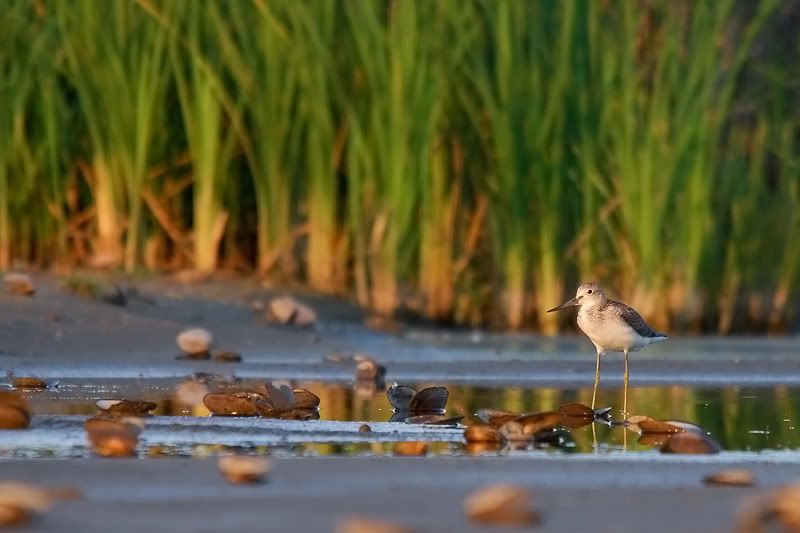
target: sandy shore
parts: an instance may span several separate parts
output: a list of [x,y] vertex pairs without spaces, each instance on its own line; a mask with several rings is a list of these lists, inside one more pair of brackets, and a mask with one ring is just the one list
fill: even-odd
[[[489,482],[515,482],[532,488],[544,520],[538,531],[654,532],[661,531],[732,531],[737,506],[743,498],[766,487],[800,478],[800,456],[788,451],[777,454],[723,454],[701,458],[660,456],[654,452],[604,455],[549,455],[533,453],[504,457],[333,457],[277,459],[270,483],[257,487],[232,487],[223,481],[210,460],[165,458],[132,460],[0,460],[0,478],[79,487],[86,497],[81,501],[60,503],[30,531],[229,531],[261,529],[271,531],[331,531],[337,520],[353,514],[381,518],[428,531],[469,530],[460,507],[466,493]],[[530,335],[501,336],[480,332],[444,332],[414,327],[396,336],[363,328],[363,313],[350,304],[331,299],[307,297],[320,313],[319,325],[311,330],[272,325],[251,307],[278,293],[249,282],[222,281],[186,287],[158,279],[127,282],[137,290],[124,308],[67,293],[56,277],[38,276],[38,293],[32,299],[0,294],[0,369],[21,374],[35,374],[48,378],[177,378],[199,370],[253,377],[349,382],[354,374],[352,365],[324,360],[330,353],[365,353],[387,365],[387,380],[576,388],[593,383],[594,353],[588,340],[574,335],[551,339]],[[800,341],[798,337],[772,338],[674,338],[633,357],[632,385],[800,385]],[[245,360],[240,365],[176,361],[175,334],[189,325],[212,329],[221,347],[240,352]],[[703,474],[731,465],[752,469],[760,481],[755,489],[709,488],[700,483]],[[80,433],[80,422],[65,417],[53,423],[44,417],[32,431],[46,431],[47,438],[58,439],[57,427],[74,437]],[[603,386],[618,387],[621,383],[621,361],[613,356],[604,363]]]
[[251,487],[231,486],[220,477],[214,461],[197,459],[16,461],[0,463],[3,477],[47,484],[75,486],[83,492],[84,500],[60,503],[30,531],[182,531],[205,532],[228,531],[332,531],[338,520],[353,515],[377,518],[432,532],[475,530],[464,517],[461,503],[470,491],[490,483],[515,483],[529,488],[535,493],[535,505],[544,518],[536,531],[553,532],[732,532],[741,501],[771,485],[789,482],[800,475],[800,466],[762,463],[739,464],[756,472],[761,488],[704,487],[700,478],[720,468],[715,462],[673,457],[669,463],[596,457],[553,458],[532,456],[508,458],[276,458],[268,484]]

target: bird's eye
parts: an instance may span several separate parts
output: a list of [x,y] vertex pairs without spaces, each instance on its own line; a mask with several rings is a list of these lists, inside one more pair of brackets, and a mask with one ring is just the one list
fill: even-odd
[[593,292],[594,291],[590,289],[586,292],[589,294],[592,294]]

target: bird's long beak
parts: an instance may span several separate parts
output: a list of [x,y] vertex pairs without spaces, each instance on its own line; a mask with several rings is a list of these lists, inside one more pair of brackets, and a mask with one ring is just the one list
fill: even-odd
[[575,306],[579,305],[578,299],[577,298],[573,298],[556,307],[548,310],[547,313],[562,310],[566,308]]

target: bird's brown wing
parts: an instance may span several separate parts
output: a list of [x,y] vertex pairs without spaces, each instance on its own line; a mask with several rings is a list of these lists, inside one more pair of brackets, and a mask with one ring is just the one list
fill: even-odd
[[656,331],[650,326],[645,321],[636,310],[620,302],[613,301],[609,301],[609,305],[613,308],[620,318],[627,324],[639,335],[644,338],[663,337],[666,336]]

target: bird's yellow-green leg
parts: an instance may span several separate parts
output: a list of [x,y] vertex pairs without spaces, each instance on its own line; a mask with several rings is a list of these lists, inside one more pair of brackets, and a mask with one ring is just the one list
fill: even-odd
[[627,349],[624,353],[624,388],[623,411],[623,418],[627,418],[628,414],[627,407],[627,397],[629,378],[628,357],[628,353]]
[[592,400],[592,404],[591,405],[592,409],[595,409],[595,404],[597,391],[599,383],[600,371],[600,360],[602,353],[598,348],[596,358],[596,368],[594,384]]

